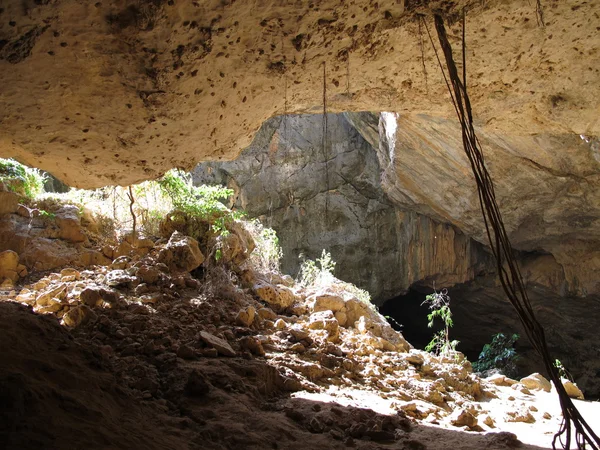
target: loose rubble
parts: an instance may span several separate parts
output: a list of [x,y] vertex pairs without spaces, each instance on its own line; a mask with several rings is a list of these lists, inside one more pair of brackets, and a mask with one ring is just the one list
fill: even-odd
[[[470,364],[460,353],[439,357],[413,348],[372,306],[364,303],[337,285],[303,288],[279,274],[257,272],[243,264],[254,245],[248,235],[234,230],[223,251],[221,265],[205,257],[196,240],[175,231],[167,242],[144,241],[141,253],[136,241],[129,239],[130,252],[121,242],[105,253],[115,256],[110,264],[79,269],[71,267],[47,274],[3,295],[4,299],[29,305],[36,313],[55,316],[82,345],[89,346],[117,379],[141,400],[167,405],[168,414],[181,414],[190,398],[205,397],[218,388],[231,392],[253,389],[266,400],[277,392],[327,394],[340,403],[348,392],[360,392],[385,402],[386,416],[364,409],[346,413],[333,407],[317,414],[302,412],[296,397],[274,402],[292,422],[311,433],[324,434],[346,446],[361,442],[405,442],[414,423],[421,422],[477,433],[497,430],[503,423],[548,421],[551,415],[528,404],[534,390],[550,391],[550,383],[537,373],[517,381],[498,374],[484,380],[473,374]],[[252,361],[259,362],[265,380],[253,388],[227,383],[228,371],[252,373]],[[502,388],[513,392],[514,406],[501,416],[490,410],[486,401],[497,398]],[[10,253],[0,258],[2,274],[17,270],[19,259]],[[211,374],[209,361],[221,360],[219,374]],[[568,385],[575,398],[581,395]],[[202,266],[201,274],[190,273]],[[416,443],[409,448],[423,448]]]

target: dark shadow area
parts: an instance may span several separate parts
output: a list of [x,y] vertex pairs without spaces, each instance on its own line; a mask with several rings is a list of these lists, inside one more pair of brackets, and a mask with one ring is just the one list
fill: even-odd
[[[600,373],[595,364],[599,356],[595,349],[600,348],[600,337],[595,324],[589,317],[597,317],[600,312],[600,300],[596,295],[580,298],[562,296],[542,286],[530,284],[528,290],[534,312],[545,330],[549,350],[552,357],[560,360],[570,372],[588,399],[594,399],[600,396]],[[466,355],[470,361],[476,361],[484,345],[490,342],[493,335],[500,333],[509,334],[516,333],[521,336],[514,346],[520,358],[516,363],[519,375],[524,376],[534,372],[546,374],[541,360],[527,339],[516,313],[506,298],[502,288],[497,285],[494,277],[477,277],[473,282],[457,285],[448,289],[454,325],[450,330],[450,338],[460,341],[457,349]],[[413,285],[407,294],[386,301],[380,308],[381,313],[392,318],[390,322],[398,329],[396,322],[402,324],[401,330],[407,340],[417,348],[423,349],[440,327],[427,328],[428,306],[422,304],[427,294],[431,293],[432,289]]]
[[[98,449],[264,449],[353,448],[368,449],[393,448],[414,450],[459,448],[468,449],[504,449],[519,445],[510,433],[471,433],[420,425],[401,415],[385,416],[369,410],[329,403],[292,398],[283,378],[261,358],[201,357],[191,361],[178,358],[168,350],[158,352],[144,351],[131,355],[129,375],[140,380],[148,378],[136,364],[146,360],[156,371],[159,384],[155,390],[146,382],[133,389],[115,373],[118,361],[102,356],[106,349],[95,347],[92,342],[77,338],[61,327],[53,316],[38,316],[25,307],[11,303],[0,303],[0,349],[2,356],[0,371],[0,447],[6,449],[62,449],[75,448]],[[520,445],[522,449],[537,449],[542,447]]]

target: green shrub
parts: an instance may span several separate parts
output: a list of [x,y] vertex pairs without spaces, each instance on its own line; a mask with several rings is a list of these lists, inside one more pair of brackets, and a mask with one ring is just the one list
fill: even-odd
[[233,190],[219,186],[194,186],[190,175],[180,170],[173,169],[165,174],[162,178],[157,181],[159,186],[170,199],[174,208],[190,216],[199,218],[211,222],[211,228],[217,234],[227,234],[226,227],[228,221],[237,219],[241,217],[243,213],[235,213],[228,209],[221,201],[227,199],[233,194]]
[[333,260],[330,253],[323,249],[322,252],[321,257],[315,260],[307,259],[302,262],[300,269],[300,285],[304,287],[308,287],[330,282],[334,277],[333,272],[336,264]]
[[278,273],[280,270],[280,261],[283,256],[282,250],[279,243],[279,239],[274,229],[263,226],[258,219],[254,219],[245,223],[246,228],[253,237],[256,246],[249,258],[249,264],[257,270],[265,272],[273,272]]
[[39,169],[30,168],[21,164],[14,160],[10,159],[4,159],[0,158],[0,180],[5,181],[10,189],[31,199],[32,199],[44,192],[44,187],[45,177]]
[[517,375],[517,370],[516,363],[519,357],[513,346],[519,338],[519,334],[506,335],[501,333],[492,336],[492,340],[489,344],[485,344],[479,356],[477,361],[472,364],[473,370],[480,373],[495,369],[500,371],[507,376],[511,377]]

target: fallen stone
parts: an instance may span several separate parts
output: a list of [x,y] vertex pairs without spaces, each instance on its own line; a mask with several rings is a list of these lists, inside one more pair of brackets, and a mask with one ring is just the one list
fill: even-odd
[[516,422],[531,423],[535,423],[535,419],[532,415],[528,410],[521,410],[517,411],[511,411],[507,412],[506,422]]
[[122,270],[126,269],[131,260],[130,256],[123,255],[117,257],[110,265],[111,269]]
[[509,378],[502,374],[498,373],[490,376],[485,379],[485,380],[498,386],[511,386],[517,383],[517,381]]
[[117,269],[119,270],[112,270],[106,274],[106,283],[108,286],[115,287],[124,286],[128,284],[136,281],[136,278],[130,275],[123,270]]
[[81,226],[80,212],[78,207],[73,205],[65,205],[55,212],[55,221],[59,228],[59,237],[64,240],[75,243],[83,242],[87,239],[82,227]]
[[0,191],[0,215],[7,214],[11,214],[17,212],[18,209],[20,196],[13,192]]
[[200,339],[215,349],[221,354],[225,356],[236,356],[236,352],[235,352],[228,342],[209,333],[202,330],[199,335]]
[[582,392],[575,383],[574,383],[567,379],[561,378],[562,383],[569,397],[584,400],[584,396]]
[[64,324],[72,328],[75,328],[92,320],[96,317],[96,314],[88,307],[84,305],[81,305],[70,309],[62,318]]
[[151,266],[144,265],[137,270],[136,275],[142,282],[148,285],[155,284],[159,280],[161,272],[155,267]]
[[255,318],[256,310],[253,306],[248,306],[248,307],[239,311],[236,317],[236,323],[242,326],[247,327],[251,326]]
[[241,347],[247,349],[253,354],[257,356],[265,356],[265,351],[261,341],[252,336],[245,336],[239,340]]
[[205,258],[199,248],[197,241],[191,237],[183,235],[182,233],[175,231],[171,236],[165,247],[159,254],[159,261],[166,264],[172,270],[179,270],[189,272],[199,267],[204,262]]
[[80,294],[80,301],[87,306],[92,307],[102,304],[102,288],[95,286],[89,286],[82,290]]
[[281,310],[289,307],[296,301],[296,297],[291,289],[282,285],[276,286],[265,283],[261,283],[254,286],[253,289],[254,293],[262,300],[277,310]]
[[495,424],[492,418],[488,415],[487,415],[483,417],[483,423],[487,426],[491,428],[495,428]]
[[327,293],[318,293],[311,296],[307,299],[310,303],[311,307],[314,312],[325,311],[329,310],[335,313],[336,312],[342,310],[345,306],[345,301],[339,296]]
[[47,306],[51,298],[56,298],[61,299],[65,297],[67,286],[65,283],[62,283],[57,286],[42,293],[36,299],[36,304],[39,306]]
[[196,353],[190,346],[183,344],[184,345],[180,345],[177,351],[177,356],[183,359],[195,359],[196,355]]
[[257,313],[261,319],[273,320],[277,320],[277,315],[272,309],[268,308],[260,308],[257,312]]
[[536,390],[542,390],[546,392],[551,392],[551,385],[549,381],[539,373],[534,373],[530,375],[521,379],[520,381],[526,388]]
[[19,277],[18,269],[19,265],[19,257],[17,253],[11,250],[7,250],[0,253],[0,282],[6,279],[8,279],[14,282],[18,281]]

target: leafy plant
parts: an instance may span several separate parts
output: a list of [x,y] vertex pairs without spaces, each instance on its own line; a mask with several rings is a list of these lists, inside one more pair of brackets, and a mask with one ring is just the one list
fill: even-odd
[[12,159],[4,159],[0,158],[0,181],[5,181],[10,189],[27,197],[33,199],[44,191],[45,176],[38,169],[30,168]]
[[239,218],[243,214],[230,211],[221,201],[227,199],[233,194],[233,190],[219,186],[194,186],[190,175],[180,170],[173,169],[165,174],[158,182],[159,186],[170,199],[174,208],[192,216],[198,217],[212,222],[212,228],[215,233],[220,234],[226,234],[226,221]]
[[517,373],[516,363],[519,357],[514,347],[515,342],[519,339],[519,334],[506,335],[502,333],[498,333],[492,336],[492,340],[489,344],[485,344],[479,356],[477,361],[473,363],[473,369],[477,372],[483,372],[495,369],[500,371],[508,376],[515,376]]
[[45,210],[41,209],[39,209],[39,215],[44,218],[50,219],[54,219],[56,216],[56,214],[52,212],[49,212]]
[[332,279],[334,278],[333,273],[336,264],[333,260],[330,253],[323,249],[322,252],[321,257],[315,260],[307,259],[302,262],[300,269],[300,284],[304,287],[314,286]]
[[283,256],[283,252],[279,243],[279,239],[274,229],[263,226],[257,218],[245,223],[246,227],[253,237],[256,246],[249,259],[249,263],[255,268],[261,271],[270,272],[279,272],[280,268],[280,261]]
[[559,375],[562,378],[570,380],[568,381],[574,382],[574,380],[570,373],[567,370],[559,359],[555,359],[555,361],[553,365],[557,368]]
[[421,304],[428,304],[431,312],[428,315],[428,328],[433,327],[436,318],[440,318],[445,328],[436,332],[429,343],[425,348],[426,351],[434,353],[438,355],[447,355],[455,351],[459,341],[455,340],[450,341],[449,336],[449,329],[453,326],[452,313],[450,307],[450,298],[445,288],[439,292],[435,291],[433,294],[427,295],[425,301]]

